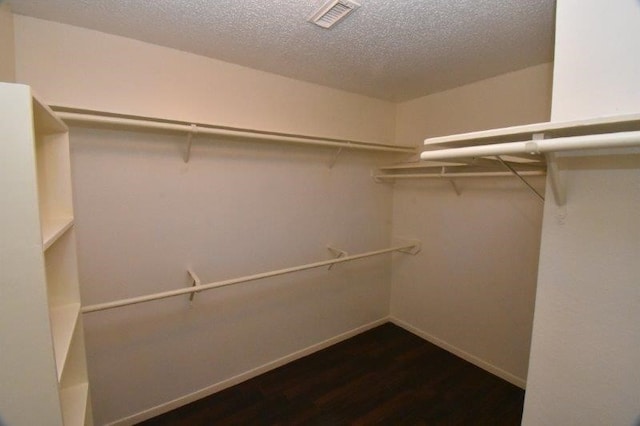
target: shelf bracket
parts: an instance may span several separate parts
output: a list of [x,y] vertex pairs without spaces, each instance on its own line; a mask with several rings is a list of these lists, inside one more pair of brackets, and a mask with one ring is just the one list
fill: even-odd
[[[192,281],[192,287],[198,287],[202,284],[200,278],[189,268],[188,267],[187,271]],[[193,301],[196,293],[198,293],[198,291],[193,291],[195,292],[191,292],[189,298],[190,303],[191,305]]]
[[[327,246],[327,248],[335,258],[347,257],[349,256],[348,252],[329,246]],[[334,265],[335,264],[332,264],[328,266],[328,270],[331,270]]]
[[344,147],[340,146],[334,155],[329,165],[329,169],[333,169],[342,152]]
[[394,245],[411,246],[410,248],[404,249],[398,251],[405,254],[416,255],[420,252],[422,248],[422,244],[420,240],[404,238],[405,237],[394,237],[393,239]]
[[446,167],[443,166],[440,173],[441,177],[447,179],[448,181],[451,185],[458,197],[459,196],[461,195],[461,192],[458,187],[454,180],[450,178],[446,175]]
[[526,186],[527,186],[543,203],[545,199],[543,195],[538,192],[535,188],[510,165],[503,160],[500,156],[494,157],[506,168],[515,176]]
[[546,154],[547,168],[550,184],[554,197],[557,206],[561,207],[565,205],[566,201],[566,188],[562,173],[559,168],[556,153],[551,152]]
[[192,124],[190,125],[191,129],[188,134],[187,137],[186,147],[183,159],[185,163],[188,163],[190,159],[191,148],[192,146],[192,140],[194,136],[198,133],[198,129],[196,125]]
[[372,169],[370,173],[372,178],[375,183],[384,183],[388,184],[393,185],[395,184],[395,180],[391,179],[387,180],[381,179],[379,176],[379,170],[376,170],[378,171]]

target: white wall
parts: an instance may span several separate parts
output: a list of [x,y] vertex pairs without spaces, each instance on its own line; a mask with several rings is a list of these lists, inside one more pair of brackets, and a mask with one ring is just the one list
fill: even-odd
[[[567,193],[567,206],[563,209],[556,207],[552,198],[546,200],[528,386],[526,395],[523,425],[577,424],[584,425],[640,425],[640,289],[640,220],[640,150],[603,152],[581,152],[562,156]],[[552,119],[557,120],[577,119],[640,111],[640,2],[632,0],[610,2],[575,0],[558,0]]]
[[553,66],[549,63],[539,65],[442,92],[397,104],[395,140],[402,144],[422,145],[424,138],[501,127],[548,120],[550,113],[550,98]]
[[30,83],[47,103],[55,105],[239,127],[377,142],[394,142],[394,104],[387,102],[307,83],[188,53],[72,26],[15,15],[18,82]]
[[[331,244],[355,254],[388,246],[391,233],[391,188],[373,183],[369,170],[392,159],[378,154],[344,153],[332,170],[327,167],[336,151],[329,149],[195,139],[190,163],[181,161],[186,137],[75,128],[71,132],[74,193],[82,297],[85,305],[187,286],[186,267],[192,267],[206,283],[330,258],[325,246]],[[390,256],[382,257],[256,282],[197,295],[191,308],[187,296],[85,316],[90,381],[97,425],[132,416],[128,421],[139,420],[197,398],[314,349],[384,320],[389,313]],[[356,139],[387,141],[393,140],[394,104],[296,81],[144,43],[59,24],[16,16],[17,80],[32,84],[48,103],[188,120]]]
[[[423,242],[423,251],[414,258],[397,258],[393,270],[391,315],[396,322],[482,367],[522,387],[526,380],[537,271],[539,240],[542,217],[542,203],[515,178],[463,179],[456,182],[462,193],[458,197],[447,181],[401,181],[394,184],[393,234],[414,236]],[[452,134],[474,130],[545,121],[549,119],[551,92],[551,64],[544,64],[400,104],[398,108],[396,133],[400,142],[415,143],[429,136]],[[540,191],[544,190],[544,178],[529,179]]]
[[614,2],[564,0],[558,2],[556,20],[556,38],[552,116],[554,120],[568,120],[607,115],[615,115],[638,112],[638,104],[640,100],[640,62],[638,55],[640,44],[638,23],[640,12],[640,2],[636,0],[621,0]]
[[14,39],[14,34],[13,15],[11,12],[9,3],[0,3],[0,58],[3,58],[0,61],[0,82],[11,82],[15,81],[15,62]]
[[[326,150],[218,142],[195,144],[189,164],[183,164],[180,150],[185,138],[80,129],[72,129],[72,158],[83,303],[90,304],[189,286],[185,268],[192,267],[207,283],[331,258],[325,246],[331,244],[355,254],[389,246],[391,189],[374,184],[369,175],[376,159],[362,154],[346,154],[331,171],[326,165],[333,152]],[[95,417],[99,425],[188,395],[202,396],[225,385],[227,381],[285,357],[388,317],[390,266],[388,255],[352,263],[239,285],[196,295],[193,307],[189,307],[187,296],[84,316]]]

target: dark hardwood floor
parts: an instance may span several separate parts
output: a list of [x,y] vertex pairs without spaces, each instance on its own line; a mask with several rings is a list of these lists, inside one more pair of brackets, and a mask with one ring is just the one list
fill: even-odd
[[146,425],[364,425],[372,424],[393,425],[520,425],[524,396],[524,391],[388,322],[379,327],[206,398],[142,423]]

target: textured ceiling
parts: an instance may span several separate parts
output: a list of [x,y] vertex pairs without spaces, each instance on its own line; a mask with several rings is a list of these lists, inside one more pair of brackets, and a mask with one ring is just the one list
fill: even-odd
[[552,60],[555,0],[359,0],[362,6],[332,29],[325,30],[305,21],[325,0],[9,0],[15,13],[88,28],[182,50],[302,80],[392,101],[403,101]]

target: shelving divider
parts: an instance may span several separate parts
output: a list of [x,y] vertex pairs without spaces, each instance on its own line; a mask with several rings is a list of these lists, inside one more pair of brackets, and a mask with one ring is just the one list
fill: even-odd
[[56,360],[57,372],[59,381],[61,380],[72,343],[73,336],[79,321],[80,307],[80,303],[75,303],[51,308],[52,330]]
[[65,424],[74,425],[81,425],[86,424],[87,410],[89,390],[88,384],[85,383],[73,386],[64,389],[61,393],[61,400],[63,408],[63,416]]

